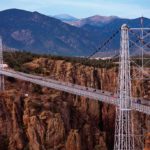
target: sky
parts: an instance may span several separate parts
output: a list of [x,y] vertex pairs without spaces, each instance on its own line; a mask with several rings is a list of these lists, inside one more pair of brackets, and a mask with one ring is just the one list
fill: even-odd
[[37,11],[44,14],[51,16],[59,14],[69,14],[78,18],[83,18],[95,15],[110,16],[118,16],[124,18],[136,18],[142,16],[150,18],[150,0],[1,0],[0,3],[0,10],[3,10],[12,8],[16,8],[31,11]]

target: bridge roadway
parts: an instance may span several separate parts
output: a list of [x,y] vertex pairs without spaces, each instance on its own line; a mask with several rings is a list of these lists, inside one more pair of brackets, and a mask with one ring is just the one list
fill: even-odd
[[[91,99],[98,100],[102,102],[103,102],[114,105],[118,106],[119,104],[118,96],[114,95],[113,96],[110,92],[98,90],[96,89],[73,84],[72,83],[68,83],[51,79],[47,78],[48,77],[43,77],[35,75],[28,74],[21,72],[14,71],[9,69],[2,69],[1,71],[0,69],[0,74],[18,79],[33,83],[39,85],[51,88],[62,91],[77,95],[86,97]],[[133,101],[132,99],[132,107],[131,109],[144,113],[150,115],[150,105],[148,105],[140,104],[136,102],[135,97]]]

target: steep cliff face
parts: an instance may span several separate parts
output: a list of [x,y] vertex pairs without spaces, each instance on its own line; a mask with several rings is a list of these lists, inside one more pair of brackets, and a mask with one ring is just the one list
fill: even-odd
[[[0,150],[10,149],[11,150],[61,150],[112,150],[113,148],[115,119],[115,107],[110,105],[95,101],[90,100],[86,98],[77,96],[35,85],[10,78],[6,78],[6,91],[0,94]],[[46,76],[67,82],[70,82],[89,87],[93,87],[114,92],[116,92],[117,86],[117,69],[114,68],[110,69],[96,69],[78,64],[74,64],[60,60],[50,60],[43,58],[34,60],[33,62],[23,65],[30,73],[37,72]],[[148,117],[146,116],[135,113],[135,117],[144,123],[141,125],[148,130]],[[133,83],[141,90],[142,86],[138,86],[142,83],[137,83]],[[138,91],[133,88],[134,95]],[[28,93],[28,96],[24,95]],[[147,146],[149,141],[147,140]],[[137,121],[136,125],[138,125]]]
[[145,146],[144,150],[149,150],[150,148],[150,133],[146,135]]

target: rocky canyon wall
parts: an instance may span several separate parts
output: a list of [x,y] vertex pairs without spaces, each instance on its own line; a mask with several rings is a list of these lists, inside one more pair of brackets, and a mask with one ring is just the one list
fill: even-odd
[[[11,78],[6,78],[6,91],[0,94],[0,150],[77,150],[112,150],[113,148],[114,135],[115,119],[115,107],[111,105],[106,104],[83,97],[81,97],[43,87]],[[49,60],[45,58],[40,58],[23,65],[30,73],[38,72],[42,75],[62,81],[69,82],[89,87],[97,88],[115,93],[117,90],[117,80],[118,72],[116,68],[109,69],[88,67],[77,63],[75,64],[61,60]],[[132,89],[134,97],[139,94],[149,97],[150,91],[148,83],[144,83],[144,90],[142,93],[143,84],[134,80]],[[141,126],[145,129],[149,129],[148,120],[149,120],[148,116],[138,113],[134,113],[135,123],[136,128],[138,128],[139,122],[143,122]],[[147,136],[146,145],[146,150],[149,150],[149,139]]]

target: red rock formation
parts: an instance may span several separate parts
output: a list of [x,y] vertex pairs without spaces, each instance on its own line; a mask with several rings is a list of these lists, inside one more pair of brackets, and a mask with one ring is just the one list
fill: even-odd
[[150,150],[150,133],[146,135],[145,143],[145,147],[144,150]]
[[66,146],[66,150],[81,150],[82,145],[81,144],[81,138],[79,133],[78,130],[71,130],[69,133],[68,137],[67,138]]
[[[115,107],[85,98],[54,90],[15,80],[13,82],[7,78],[6,91],[0,95],[0,149],[21,150],[49,150],[53,149],[58,150],[113,150],[114,133],[115,111]],[[44,59],[37,59],[31,63],[26,64],[23,66],[31,72],[34,72],[37,68],[42,67],[42,74],[61,80],[87,86],[115,92],[117,88],[117,72],[115,68],[111,69],[96,69],[78,64],[73,64],[63,61],[48,60],[43,58]],[[142,115],[136,115],[137,118],[140,117],[144,124],[143,126],[148,127],[147,118]],[[140,83],[134,83],[141,90]],[[24,97],[25,92],[29,94],[28,98]],[[133,91],[136,96],[137,92],[133,87]]]

